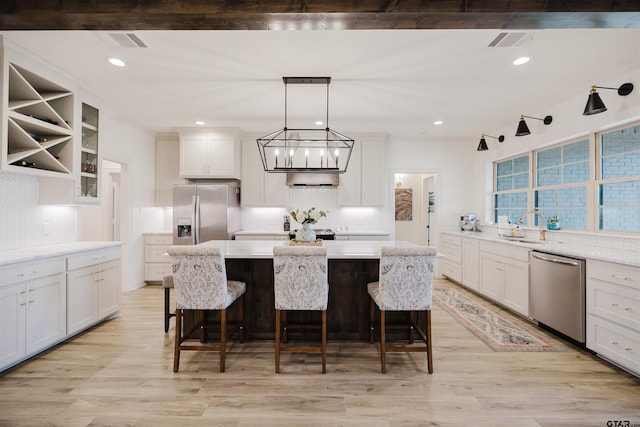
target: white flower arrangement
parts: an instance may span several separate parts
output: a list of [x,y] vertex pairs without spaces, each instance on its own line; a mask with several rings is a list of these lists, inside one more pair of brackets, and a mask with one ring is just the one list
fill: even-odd
[[294,212],[292,208],[288,209],[292,218],[297,222],[301,224],[315,224],[321,218],[327,216],[327,212],[319,210],[313,207],[305,211],[295,210]]

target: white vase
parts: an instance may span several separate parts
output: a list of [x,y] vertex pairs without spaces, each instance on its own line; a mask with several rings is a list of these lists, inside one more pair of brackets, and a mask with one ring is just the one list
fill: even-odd
[[303,224],[301,228],[297,230],[296,235],[296,241],[301,242],[315,242],[316,240],[316,235],[312,228],[311,230],[310,224]]

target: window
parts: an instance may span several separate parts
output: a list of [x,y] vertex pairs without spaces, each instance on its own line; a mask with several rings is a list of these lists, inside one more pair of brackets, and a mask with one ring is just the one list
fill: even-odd
[[[507,216],[512,223],[517,222],[521,216],[531,209],[538,210],[545,218],[559,216],[562,227],[581,230],[632,233],[640,233],[640,123],[595,134],[591,137],[569,142],[538,150],[513,158],[494,162],[494,179],[493,208],[494,222],[498,222],[498,216]],[[536,225],[540,225],[538,216],[534,216]],[[529,161],[530,157],[535,160],[534,165]]]
[[[587,229],[587,185],[590,180],[590,147],[588,138],[565,144],[536,152],[536,186],[534,186],[534,209],[539,210],[543,217],[558,216],[563,228]],[[536,215],[535,220],[538,226],[539,219]]]
[[528,201],[529,175],[529,154],[519,157],[495,163],[495,175],[494,214],[494,222],[498,222],[498,216],[507,216],[513,224],[527,211]]
[[634,126],[599,134],[599,140],[600,162],[598,188],[598,229],[609,231],[640,232],[640,125]]

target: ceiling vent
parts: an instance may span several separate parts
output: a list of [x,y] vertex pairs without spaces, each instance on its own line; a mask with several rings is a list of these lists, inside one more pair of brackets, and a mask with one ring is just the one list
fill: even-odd
[[532,39],[534,34],[533,32],[501,32],[487,47],[516,47],[521,46]]
[[147,48],[148,46],[136,33],[132,32],[109,32],[107,33],[100,33],[99,36],[107,45],[113,48]]

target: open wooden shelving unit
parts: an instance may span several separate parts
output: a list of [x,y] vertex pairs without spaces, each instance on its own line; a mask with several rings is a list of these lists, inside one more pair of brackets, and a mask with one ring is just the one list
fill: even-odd
[[2,165],[4,169],[14,172],[27,173],[48,176],[64,176],[73,177],[74,166],[73,133],[74,99],[73,92],[13,63],[8,63],[9,80],[8,85],[8,110],[6,118],[7,133],[6,156],[6,164]]

